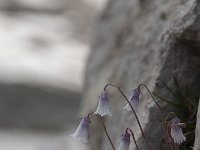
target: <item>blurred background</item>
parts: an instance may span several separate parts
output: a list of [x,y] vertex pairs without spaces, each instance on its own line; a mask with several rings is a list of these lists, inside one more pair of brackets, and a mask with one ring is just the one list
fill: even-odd
[[86,149],[85,145],[78,144],[69,137],[77,125],[79,116],[78,114],[84,77],[84,71],[90,51],[90,38],[96,19],[106,5],[107,0],[0,0],[0,149],[9,150],[65,150],[69,149],[74,150],[79,150],[81,145],[82,150]]

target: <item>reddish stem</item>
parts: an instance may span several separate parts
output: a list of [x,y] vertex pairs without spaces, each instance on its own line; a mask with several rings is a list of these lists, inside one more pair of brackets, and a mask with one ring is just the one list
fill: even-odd
[[[139,150],[139,148],[137,144],[136,139],[135,139],[133,131],[129,128],[127,128],[130,132],[131,134],[136,147],[136,150]],[[127,132],[127,131],[126,130],[126,132]]]
[[157,106],[158,109],[161,116],[161,118],[164,125],[164,116],[162,110],[161,112],[161,108],[159,104],[155,99],[149,89],[145,84],[140,84],[138,87],[140,91],[140,87],[143,86],[145,87],[150,95]]
[[[99,117],[99,119],[103,127],[105,133],[110,143],[113,150],[115,150],[114,144],[113,143],[108,133],[105,125],[101,117]],[[90,120],[90,116],[95,114],[93,112],[90,112],[88,115],[88,116]],[[95,115],[95,116],[96,116],[97,115]]]
[[101,117],[100,120],[103,127],[105,133],[111,145],[113,150],[115,150],[114,144],[113,143],[108,133],[105,125]]
[[[138,87],[140,91],[140,87],[143,86],[145,87],[152,98],[156,105],[160,114],[163,126],[163,132],[164,134],[166,144],[167,143],[169,142],[167,142],[169,137],[168,138],[168,133],[166,133],[167,128],[165,123],[164,120],[164,115],[159,104],[155,99],[153,95],[150,91],[148,87],[144,84],[140,84]],[[168,146],[169,148],[169,145]]]
[[[107,131],[106,126],[102,120],[103,119],[99,117],[99,119],[103,127],[103,129],[110,143],[110,145],[111,145],[113,150],[115,150],[115,147]],[[90,112],[88,115],[89,120],[90,118],[90,116],[95,114],[93,112]],[[96,116],[97,115],[95,115],[95,116]]]
[[131,108],[133,113],[134,113],[136,119],[140,129],[143,137],[145,141],[145,143],[146,143],[149,150],[151,150],[151,147],[145,135],[139,120],[137,115],[133,107],[126,96],[125,95],[117,84],[116,83],[117,86],[111,84],[107,84],[104,89],[105,89],[105,91],[108,86],[112,86],[118,89],[118,90],[122,95],[125,99]]

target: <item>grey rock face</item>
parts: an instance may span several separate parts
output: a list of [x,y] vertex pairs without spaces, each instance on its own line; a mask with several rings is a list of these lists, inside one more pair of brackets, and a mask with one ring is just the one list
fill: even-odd
[[199,104],[197,116],[197,120],[195,133],[195,137],[194,150],[199,150],[200,148],[200,102]]
[[[160,95],[165,98],[177,103],[183,103],[183,100],[178,99],[163,85],[163,81],[168,85],[170,89],[175,90],[175,84],[173,78],[183,87],[187,86],[195,99],[199,96],[200,86],[200,82],[199,78],[200,74],[200,64],[199,39],[200,25],[199,21],[200,15],[200,2],[195,0],[189,1],[169,0],[171,1],[161,0],[148,1],[144,0],[139,1],[135,0],[111,0],[108,5],[105,11],[99,19],[96,29],[95,37],[93,42],[91,55],[88,63],[85,87],[83,109],[83,113],[91,111],[96,108],[99,93],[103,90],[104,85],[109,82],[114,81],[118,83],[124,91],[128,91],[134,88],[141,83],[145,83],[150,88],[152,92]],[[126,103],[121,95],[114,88],[108,88],[111,95],[111,111],[113,115],[111,118],[106,118],[106,124],[116,147],[119,143],[121,134],[128,127],[132,128],[138,141],[140,150],[145,150],[147,149],[140,133],[138,126],[132,113],[122,110]],[[154,150],[159,150],[164,149],[162,141],[162,128],[159,114],[155,105],[152,101],[145,89],[142,89],[144,95],[141,96],[139,111],[139,118],[147,136]],[[95,139],[92,143],[91,149],[100,150],[105,150],[111,148],[106,138],[102,133],[99,123],[95,122],[91,137]],[[165,113],[173,111],[179,114],[184,113],[179,111],[170,105],[159,101]],[[131,145],[132,149],[135,146]]]

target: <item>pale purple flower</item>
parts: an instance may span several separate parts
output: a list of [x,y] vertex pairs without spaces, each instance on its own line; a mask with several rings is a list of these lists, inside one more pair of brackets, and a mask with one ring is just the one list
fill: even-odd
[[171,121],[171,127],[170,125],[171,129],[171,136],[174,141],[174,143],[180,144],[185,141],[186,141],[186,138],[183,134],[181,126],[180,119],[176,117]]
[[100,94],[99,99],[99,103],[97,109],[94,114],[98,114],[103,117],[104,116],[108,115],[111,116],[111,114],[109,110],[109,93],[105,90]]
[[118,148],[118,150],[128,150],[130,145],[130,135],[126,130],[125,134],[122,135],[121,138],[120,144]]
[[[135,110],[139,109],[138,108],[139,102],[140,91],[139,88],[137,88],[131,91],[132,92],[130,97],[129,100],[129,101]],[[127,104],[124,108],[124,109],[131,110],[131,108],[129,104]]]
[[81,119],[80,123],[77,129],[76,130],[71,136],[77,139],[78,139],[83,142],[86,143],[88,142],[89,131],[89,127],[90,121],[89,116],[86,117]]

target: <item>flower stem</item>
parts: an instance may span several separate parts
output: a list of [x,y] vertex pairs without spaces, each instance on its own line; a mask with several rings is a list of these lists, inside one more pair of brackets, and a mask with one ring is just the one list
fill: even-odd
[[105,125],[101,117],[100,120],[100,121],[103,127],[105,133],[110,143],[113,150],[115,150],[114,144],[113,143],[108,133]]
[[126,96],[125,95],[119,86],[116,84],[117,86],[111,84],[107,84],[104,89],[106,89],[106,87],[110,85],[111,86],[112,86],[118,89],[118,90],[122,95],[125,99],[131,108],[133,113],[134,113],[136,119],[140,129],[143,137],[145,141],[145,143],[146,143],[149,150],[151,150],[151,147],[145,135],[139,120],[137,115],[133,107]]
[[144,86],[147,90],[150,95],[157,106],[161,116],[162,121],[164,124],[164,116],[162,110],[161,112],[161,108],[158,102],[157,102],[152,94],[149,89],[145,84],[141,84],[138,86],[139,90],[141,86]]
[[[148,87],[144,84],[140,84],[138,87],[140,91],[141,86],[145,87],[148,92],[152,98],[156,105],[160,114],[163,126],[163,131],[165,139],[165,142],[168,143],[169,137],[168,138],[168,133],[165,132],[167,132],[166,129],[167,131],[166,123],[164,121],[164,117],[163,113],[159,104],[155,99],[153,95],[150,91]],[[169,145],[168,146],[169,148]]]
[[[108,83],[110,84],[107,84],[104,88],[105,91],[109,85],[110,86],[117,88],[120,87],[118,85],[116,86],[112,84]],[[116,83],[115,82],[115,84],[116,84]]]
[[167,124],[167,132],[169,139],[168,140],[168,144],[170,148],[170,150],[179,150],[179,149],[176,144],[176,142],[175,144],[170,134],[170,128]]
[[147,144],[149,150],[151,150],[151,147],[145,135],[141,125],[138,117],[133,107],[126,96],[125,95],[119,87],[118,89],[119,91],[123,96],[126,100],[130,106],[132,110],[132,111],[134,114],[138,124],[141,131],[146,144]]
[[101,117],[99,117],[92,112],[91,111],[88,115],[88,116],[90,120],[90,116],[93,115],[94,115],[99,118],[100,121],[103,127],[105,133],[110,143],[113,150],[115,150],[115,148],[113,143],[108,133],[105,125]]
[[133,131],[129,128],[126,129],[129,130],[131,134],[136,147],[136,150],[139,150],[139,148],[137,144],[136,139],[135,139]]

